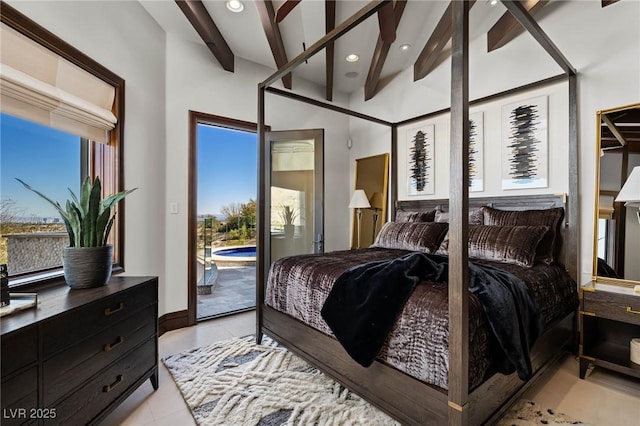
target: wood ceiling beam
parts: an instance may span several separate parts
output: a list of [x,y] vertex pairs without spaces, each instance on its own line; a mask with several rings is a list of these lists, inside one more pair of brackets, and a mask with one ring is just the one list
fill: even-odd
[[177,5],[221,65],[227,71],[234,72],[234,55],[230,48],[203,4],[201,0],[175,0]]
[[[525,30],[518,22],[509,11],[506,11],[491,29],[487,32],[487,51],[490,52],[499,48],[507,44],[520,34],[524,32]],[[525,9],[533,16],[541,10],[548,2],[548,0],[527,0],[523,2]]]
[[[375,50],[371,62],[365,85],[365,101],[374,97],[377,92],[377,88],[382,70],[392,43],[383,40],[382,33],[381,33],[378,38]],[[397,29],[406,5],[406,0],[396,0],[393,7],[394,25],[394,33]]]
[[381,38],[383,39],[385,43],[391,44],[395,41],[396,37],[396,27],[394,13],[394,7],[392,3],[388,3],[378,11],[378,20]]
[[[326,98],[328,101],[332,101],[335,54],[334,41],[327,44],[325,51],[326,57],[325,64],[326,62]],[[331,32],[335,28],[336,14],[336,0],[325,0],[325,35]]]
[[576,70],[553,42],[541,28],[524,7],[520,1],[514,0],[500,0],[507,9],[516,19],[534,38],[557,63],[565,72],[568,76],[576,75]]
[[301,0],[285,0],[280,6],[276,12],[274,22],[279,23],[296,7]]
[[[271,0],[264,0],[262,1],[256,1],[255,3],[260,19],[277,67],[279,69],[286,65],[288,61],[278,24],[274,21],[275,15],[273,5]],[[288,73],[282,77],[282,81],[285,88],[292,89],[292,77],[291,73]]]
[[290,72],[296,67],[326,47],[329,43],[333,42],[340,37],[365,20],[375,13],[390,0],[370,0],[367,4],[349,18],[338,25],[330,32],[314,43],[304,51],[298,55],[259,84],[259,88],[268,87],[284,75]]
[[603,8],[610,5],[615,3],[619,1],[620,0],[601,0],[601,5]]
[[[452,4],[450,3],[435,28],[419,56],[414,65],[414,81],[420,80],[430,73],[435,68],[438,63],[438,59],[442,51],[451,38],[452,14]],[[475,4],[475,0],[469,1],[469,9]]]

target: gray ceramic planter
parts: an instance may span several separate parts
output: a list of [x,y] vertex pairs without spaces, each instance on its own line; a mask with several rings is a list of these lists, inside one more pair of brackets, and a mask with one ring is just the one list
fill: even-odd
[[77,289],[97,287],[105,285],[110,280],[112,268],[113,245],[108,245],[99,247],[65,247],[63,250],[63,267],[65,280],[71,289]]

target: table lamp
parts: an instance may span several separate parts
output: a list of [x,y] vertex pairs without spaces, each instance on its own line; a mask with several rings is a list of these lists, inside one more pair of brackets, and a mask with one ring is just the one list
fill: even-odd
[[370,208],[371,206],[364,190],[356,189],[353,193],[348,207],[357,209],[357,248],[360,248],[361,234],[361,230],[362,208]]
[[638,217],[639,224],[640,222],[640,166],[635,166],[615,199],[616,202],[625,202],[625,206],[630,207],[634,207],[639,209],[636,213]]
[[373,228],[372,241],[375,241],[376,236],[377,222],[379,218],[379,213],[381,209],[382,211],[383,205],[383,200],[381,192],[374,192],[369,201],[371,205],[371,209],[373,210]]

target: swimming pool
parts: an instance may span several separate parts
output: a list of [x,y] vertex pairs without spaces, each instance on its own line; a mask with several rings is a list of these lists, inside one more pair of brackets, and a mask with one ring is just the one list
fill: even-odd
[[227,247],[221,247],[211,252],[211,259],[217,266],[251,266],[255,265],[256,257],[256,246],[231,246]]
[[250,247],[237,247],[227,248],[215,251],[215,255],[219,256],[228,257],[253,257],[255,260],[256,253],[256,249],[255,245]]

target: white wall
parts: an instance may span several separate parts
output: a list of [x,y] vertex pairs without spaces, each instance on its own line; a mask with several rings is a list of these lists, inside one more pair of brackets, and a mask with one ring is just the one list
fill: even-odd
[[[640,97],[640,1],[623,1],[602,9],[600,1],[572,1],[549,4],[555,9],[541,18],[539,23],[579,73],[579,105],[580,229],[580,264],[578,269],[582,274],[582,281],[590,280],[592,260],[595,163],[595,111],[636,102]],[[470,99],[475,99],[559,74],[561,70],[528,34],[521,35],[504,47],[486,54],[486,32],[470,42]],[[391,121],[397,121],[449,107],[450,101],[450,60],[447,60],[424,79],[413,83],[411,69],[402,72],[375,97],[365,103],[361,92],[351,95],[350,108]],[[366,148],[358,153],[362,156],[371,155],[385,149],[390,150],[389,144],[375,143],[368,152]],[[355,140],[359,135],[352,132],[351,137]],[[470,25],[474,25],[472,9]],[[558,188],[553,187],[547,192],[555,192]],[[566,162],[562,170],[569,170]]]
[[165,52],[165,33],[141,6],[138,2],[50,1],[19,1],[9,0],[9,4],[53,33],[117,74],[125,80],[124,180],[126,188],[140,188],[127,197],[125,207],[125,262],[126,273],[130,275],[158,275],[160,284],[160,308],[163,312],[166,291],[165,270],[165,221],[166,217],[165,200],[165,74],[164,70]]
[[[224,71],[215,61],[208,49],[203,45],[182,40],[168,33],[166,62],[167,78],[166,127],[167,141],[166,190],[168,202],[179,202],[180,214],[168,216],[166,230],[167,243],[165,257],[171,266],[166,272],[167,286],[164,313],[187,309],[187,206],[188,111],[193,110],[253,122],[257,121],[257,84],[274,72],[270,69],[236,57],[234,74]],[[347,116],[286,99],[272,94],[266,94],[266,124],[277,130],[325,128],[325,247],[326,251],[348,248],[349,212],[347,208],[349,193],[348,183],[349,159],[346,143],[348,132],[348,120]],[[295,92],[317,93],[319,88],[294,78]]]

